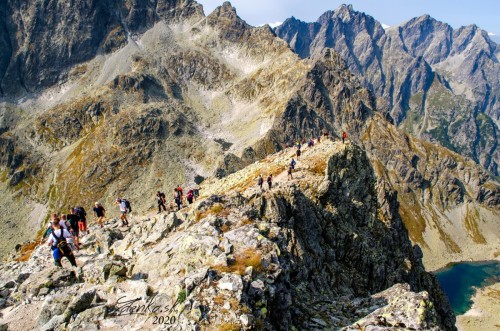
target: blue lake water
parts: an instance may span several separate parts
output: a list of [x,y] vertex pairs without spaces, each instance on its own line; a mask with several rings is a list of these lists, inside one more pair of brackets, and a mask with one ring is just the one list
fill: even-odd
[[435,273],[441,286],[448,297],[451,305],[456,315],[461,315],[471,308],[472,304],[471,298],[474,294],[475,288],[480,288],[500,281],[500,262],[496,261],[488,261],[484,262],[465,262],[453,264],[447,268],[436,271]]

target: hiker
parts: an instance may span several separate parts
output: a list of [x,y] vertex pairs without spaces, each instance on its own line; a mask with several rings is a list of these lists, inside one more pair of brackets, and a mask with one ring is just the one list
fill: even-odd
[[127,217],[127,207],[126,200],[124,199],[117,198],[115,202],[115,204],[117,204],[119,205],[120,213],[121,213],[120,218],[122,222],[122,226],[128,226],[129,224]]
[[55,266],[62,267],[61,261],[62,257],[66,257],[69,261],[73,267],[77,267],[76,261],[74,256],[68,244],[68,239],[71,239],[71,234],[66,230],[62,228],[59,223],[60,221],[57,215],[52,221],[53,232],[50,234],[47,245],[51,247],[53,254]]
[[300,159],[301,154],[301,150],[299,149],[297,149],[296,153],[297,159]]
[[295,168],[296,162],[293,157],[290,163],[290,167],[292,168],[293,171]]
[[179,188],[175,188],[174,191],[174,199],[175,203],[177,206],[178,210],[182,209],[181,208],[182,202],[182,193],[177,189]]
[[79,231],[80,233],[79,227],[79,223],[80,219],[79,218],[75,213],[74,209],[70,207],[70,214],[66,215],[61,215],[61,219],[70,226],[67,227],[67,228],[73,237],[74,242],[77,249],[78,251],[79,249]]
[[60,227],[66,230],[68,230],[67,224],[63,221],[60,220],[58,215],[59,214],[55,213],[51,215],[51,223],[49,224],[52,224],[52,220],[53,221],[57,219],[59,223]]
[[317,141],[318,145],[321,141],[321,135],[322,134],[318,135]]
[[288,169],[288,180],[293,179],[292,173],[293,169],[294,168],[290,165]]
[[75,207],[74,210],[75,214],[78,215],[79,219],[78,223],[79,231],[80,232],[82,233],[82,236],[87,234],[87,229],[86,212],[84,208],[82,207]]
[[192,189],[190,189],[187,193],[186,197],[189,204],[192,204],[193,202],[194,197],[194,193]]
[[295,145],[297,148],[297,149],[301,149],[301,145],[299,141],[297,141]]
[[199,187],[195,187],[193,191],[194,193],[194,199],[196,200],[199,196]]
[[313,147],[314,145],[313,139],[311,138],[308,143],[308,147]]
[[41,243],[53,232],[52,221],[49,221],[47,228],[44,233],[42,237]]
[[270,174],[267,179],[268,187],[269,185],[269,190],[271,190],[272,186],[272,182],[273,176],[274,175]]
[[166,200],[165,195],[163,192],[157,191],[156,198],[157,196],[158,210],[158,214],[160,214],[162,210],[161,209],[163,206],[163,210],[166,211],[165,202]]
[[103,228],[103,222],[105,218],[105,210],[103,206],[98,202],[95,202],[95,206],[93,209],[95,215],[97,219],[97,221],[101,228]]
[[180,187],[180,183],[177,188],[177,191],[180,196],[180,197],[182,201],[183,195],[183,190],[181,186]]
[[347,134],[344,130],[342,133],[342,142],[345,143],[345,139],[347,138]]
[[326,129],[324,132],[324,135],[325,139],[328,139],[329,135],[329,133]]
[[264,180],[263,179],[262,174],[259,174],[258,180],[258,184],[262,192],[263,188],[263,184]]

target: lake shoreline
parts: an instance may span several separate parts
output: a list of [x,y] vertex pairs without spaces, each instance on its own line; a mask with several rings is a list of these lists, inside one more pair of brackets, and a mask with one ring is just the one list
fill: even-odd
[[[485,288],[500,283],[500,261],[493,260],[469,262],[451,263],[445,268],[439,270],[434,273],[449,301],[455,314],[458,316],[467,314],[476,316],[481,314],[474,311],[469,312],[473,307],[474,303],[473,298]],[[500,291],[498,296],[500,300]]]
[[497,315],[500,310],[500,282],[497,283],[480,288],[477,288],[472,298],[473,304],[471,308],[464,314],[458,315],[456,325],[459,331],[475,331],[479,330],[484,331],[500,330],[500,316]]

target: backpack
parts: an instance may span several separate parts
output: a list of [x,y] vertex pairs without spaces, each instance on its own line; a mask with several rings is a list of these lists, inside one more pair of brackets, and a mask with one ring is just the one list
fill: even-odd
[[78,216],[80,220],[85,220],[86,218],[87,213],[86,212],[84,208],[80,206],[81,207],[76,207],[75,210],[76,215]]
[[125,199],[122,199],[123,202],[124,200],[126,208],[128,212],[132,212],[132,210],[131,205],[129,201]]
[[52,245],[55,246],[60,251],[62,255],[68,255],[68,249],[70,252],[70,249],[67,242],[65,237],[64,236],[64,229],[60,228],[61,232],[59,237],[57,236],[56,235],[54,230],[52,233],[53,236],[56,240],[56,245]]

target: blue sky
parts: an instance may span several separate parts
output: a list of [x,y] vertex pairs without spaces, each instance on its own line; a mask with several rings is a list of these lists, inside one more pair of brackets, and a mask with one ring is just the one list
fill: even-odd
[[[500,35],[500,0],[355,0],[347,1],[325,0],[232,0],[232,5],[237,8],[238,15],[252,25],[260,25],[266,23],[282,22],[287,18],[293,16],[301,20],[309,22],[314,21],[326,10],[333,10],[343,3],[352,4],[355,10],[367,13],[382,23],[392,26],[397,25],[414,17],[428,14],[441,21],[448,23],[455,28],[473,23],[485,30],[498,36]],[[203,6],[207,15],[212,12],[214,8],[222,4],[223,0],[198,0]]]

